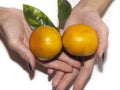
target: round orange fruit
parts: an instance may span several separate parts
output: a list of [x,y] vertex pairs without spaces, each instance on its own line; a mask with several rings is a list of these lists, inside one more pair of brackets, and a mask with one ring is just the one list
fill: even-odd
[[98,45],[98,37],[94,29],[87,25],[81,24],[77,24],[69,26],[66,30],[65,30],[63,34],[63,39],[62,37],[63,41],[63,45],[66,51],[72,55],[77,56],[88,56],[94,54],[96,52]]
[[61,37],[58,31],[54,28],[46,25],[47,26],[41,26],[37,28],[32,32],[29,43],[30,45],[30,49],[35,56],[39,59],[43,61],[46,61],[51,59],[57,55],[58,54],[59,54],[62,48],[62,42]]

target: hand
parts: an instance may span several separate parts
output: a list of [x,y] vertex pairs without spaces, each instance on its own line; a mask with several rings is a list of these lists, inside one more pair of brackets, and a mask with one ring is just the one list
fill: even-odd
[[[101,63],[104,58],[102,58],[104,54],[105,50],[106,52],[108,41],[108,29],[107,27],[101,19],[99,14],[93,10],[87,9],[88,8],[77,9],[77,7],[75,7],[72,11],[71,15],[70,15],[65,24],[65,28],[69,26],[69,25],[76,24],[80,23],[88,25],[94,28],[98,35],[99,39],[99,45],[96,53],[97,53],[98,56],[100,60],[99,60]],[[70,83],[71,82],[75,79],[74,86],[73,85],[73,90],[82,90],[82,89],[84,86],[86,82],[90,76],[92,72],[93,66],[94,66],[95,56],[94,56],[90,58],[84,62],[84,66],[80,66],[82,67],[79,69],[74,68],[72,73],[66,73],[59,71],[56,72],[56,74],[53,79],[52,84],[54,88],[55,86],[57,90],[64,90]]]
[[2,15],[0,19],[2,20],[0,21],[1,33],[2,37],[3,35],[4,41],[9,48],[17,53],[28,63],[33,67],[31,69],[33,70],[35,67],[35,58],[32,54],[29,49],[29,38],[32,31],[31,30],[27,24],[24,18],[22,11],[18,9],[12,8],[7,8],[1,7],[3,8],[0,8],[1,11],[3,11]]
[[[35,63],[36,61],[38,62],[35,58],[34,56],[29,49],[29,38],[32,32],[32,31],[28,25],[25,19],[22,11],[18,9],[12,8],[0,8],[1,9],[3,9],[3,13],[1,14],[3,14],[2,18],[0,18],[1,35],[2,35],[6,43],[7,46],[8,44],[8,47],[17,53],[28,63],[29,63],[29,69],[30,67],[33,71],[35,67]],[[62,59],[64,58],[61,56],[65,56],[63,52],[60,57],[57,59],[47,63],[44,63],[39,61],[40,64],[47,68],[48,68],[48,73],[51,69],[58,70],[66,72],[70,72],[72,71],[72,67],[69,65],[72,65],[74,67],[79,68],[80,66],[78,62],[74,62],[74,60],[68,60],[66,55],[66,59]],[[59,59],[61,60],[58,60]]]

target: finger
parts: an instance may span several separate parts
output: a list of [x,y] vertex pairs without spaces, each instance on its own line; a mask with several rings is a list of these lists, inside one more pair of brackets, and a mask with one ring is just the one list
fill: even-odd
[[47,72],[50,76],[54,71],[53,69],[48,69]]
[[69,65],[61,61],[57,60],[52,61],[45,63],[46,62],[42,62],[39,60],[36,61],[41,64],[47,68],[52,69],[53,69],[65,72],[72,72],[72,67]]
[[62,52],[60,56],[58,58],[59,60],[64,62],[76,68],[80,68],[81,65],[80,62],[74,59],[67,55],[63,52]]
[[75,83],[74,84],[73,90],[82,90],[86,82],[90,76],[91,75],[94,64],[95,57],[91,58],[90,60],[86,61],[85,61],[84,65],[81,69],[77,78],[76,79]]
[[57,86],[64,75],[66,73],[59,71],[58,70],[53,78],[52,83],[53,88],[54,87],[58,87]]
[[79,72],[79,70],[75,69],[74,68],[72,73],[66,73],[62,79],[57,87],[57,90],[65,90],[70,83],[75,79]]
[[101,24],[100,22],[98,28],[97,26],[98,30],[97,31],[99,39],[99,44],[97,52],[99,59],[102,60],[103,58],[102,57],[106,50],[107,50],[108,42],[108,29],[106,25],[101,21]]
[[[9,43],[10,48],[14,51],[18,53],[29,65],[29,66],[33,71],[35,67],[35,58],[31,52],[23,43],[17,42],[13,42]],[[18,45],[19,45],[19,46],[18,47]]]

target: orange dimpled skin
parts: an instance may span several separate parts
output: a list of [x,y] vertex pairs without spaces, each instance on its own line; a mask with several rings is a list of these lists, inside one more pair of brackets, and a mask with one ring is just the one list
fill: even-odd
[[58,54],[59,54],[62,48],[62,42],[61,37],[59,33],[55,28],[48,26],[41,26],[37,28],[32,32],[30,39],[30,43],[29,41],[30,45],[30,48],[32,52],[35,56],[41,60],[46,61],[51,59],[57,55]]
[[96,52],[98,45],[98,37],[94,29],[89,26],[82,24],[74,24],[76,25],[72,25],[68,27],[65,31],[63,35],[63,45],[67,52],[71,54],[71,55],[80,56],[88,56],[94,54]]

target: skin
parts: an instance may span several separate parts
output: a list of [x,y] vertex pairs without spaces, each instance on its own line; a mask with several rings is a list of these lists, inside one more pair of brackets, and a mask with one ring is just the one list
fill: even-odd
[[73,86],[73,90],[81,90],[83,89],[85,84],[91,75],[93,69],[94,63],[96,57],[97,55],[100,63],[100,66],[102,66],[102,62],[103,58],[102,57],[106,50],[107,50],[108,42],[108,34],[109,32],[107,27],[103,21],[101,20],[101,16],[102,16],[104,12],[112,1],[112,0],[81,0],[73,9],[70,15],[65,24],[64,30],[60,31],[63,32],[64,32],[65,28],[69,26],[69,25],[76,24],[80,23],[89,25],[94,28],[98,35],[99,39],[99,45],[97,51],[95,55],[84,62],[84,66],[82,66],[78,69],[74,68],[72,73],[66,73],[59,71],[57,71],[55,76],[54,77],[52,82],[52,86],[56,88],[56,90],[65,90],[65,89],[70,83],[71,82],[75,79],[74,85]]

